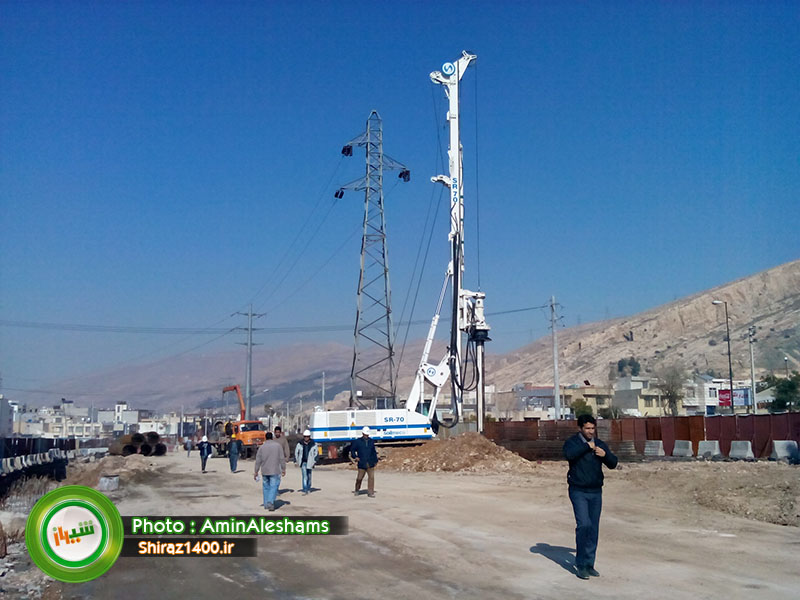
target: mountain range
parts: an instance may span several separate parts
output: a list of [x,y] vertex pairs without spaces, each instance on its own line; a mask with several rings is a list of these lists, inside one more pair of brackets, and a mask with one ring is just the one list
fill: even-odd
[[[677,364],[689,371],[727,376],[728,364],[724,304],[712,304],[713,299],[727,303],[731,334],[731,354],[735,378],[750,378],[748,327],[756,327],[755,362],[758,375],[771,371],[782,375],[785,363],[792,370],[800,367],[800,259],[630,316],[557,330],[560,382],[565,384],[589,382],[596,385],[607,385],[614,375],[618,360],[633,357],[641,366],[642,374],[655,373],[661,365]],[[60,383],[57,388],[81,405],[112,406],[116,399],[125,398],[130,407],[161,410],[202,409],[220,401],[222,387],[236,383],[243,385],[244,358],[241,351],[210,354],[188,354],[142,365],[128,366]],[[268,404],[280,411],[287,401],[294,412],[302,400],[305,409],[321,403],[323,370],[325,374],[327,407],[341,406],[348,393],[352,348],[338,343],[294,345],[275,349],[255,348],[253,356],[253,406],[260,408]],[[497,355],[487,352],[487,382],[505,391],[516,383],[528,382],[538,385],[553,385],[552,337],[547,336],[513,352]],[[423,346],[421,341],[408,346],[397,388],[401,398],[410,387],[414,364]],[[436,361],[443,351],[441,344],[432,354]],[[84,390],[98,390],[97,395],[81,396]]]

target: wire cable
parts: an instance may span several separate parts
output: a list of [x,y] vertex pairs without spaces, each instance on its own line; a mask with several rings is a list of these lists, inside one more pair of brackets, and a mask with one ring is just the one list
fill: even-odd
[[264,290],[275,278],[294,247],[309,224],[323,200],[326,192],[340,169],[345,156],[340,156],[336,166],[319,194],[315,204],[308,214],[284,253],[268,277],[246,304],[254,303]]

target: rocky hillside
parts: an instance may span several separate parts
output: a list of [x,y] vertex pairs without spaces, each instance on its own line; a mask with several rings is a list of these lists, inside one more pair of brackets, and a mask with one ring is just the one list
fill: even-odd
[[[711,304],[714,299],[727,301],[730,320],[734,377],[749,377],[750,368],[748,328],[754,324],[757,329],[755,360],[757,372],[775,371],[780,374],[784,367],[784,356],[789,357],[789,369],[800,369],[800,259],[768,270],[629,317],[588,324],[559,331],[559,373],[561,383],[582,383],[585,379],[600,386],[609,382],[609,367],[620,359],[633,356],[641,363],[643,372],[651,372],[661,364],[678,363],[689,369],[704,373],[710,370],[725,375],[728,371],[724,306]],[[545,385],[553,382],[551,340],[548,336],[514,352],[490,361],[491,375],[487,378],[503,389],[523,380]]]

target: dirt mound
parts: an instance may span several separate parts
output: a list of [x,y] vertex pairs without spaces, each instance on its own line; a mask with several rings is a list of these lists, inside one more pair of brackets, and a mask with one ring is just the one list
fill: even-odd
[[380,463],[381,468],[388,468],[402,471],[423,472],[458,472],[530,473],[536,470],[536,465],[501,447],[477,433],[469,432],[446,440],[434,440],[415,447],[390,449]]
[[102,475],[119,475],[121,483],[129,481],[138,473],[152,470],[158,466],[158,460],[138,454],[134,454],[126,457],[118,456],[108,456],[96,462],[84,463],[77,463],[71,462],[67,469],[67,478],[64,484],[73,485],[83,485],[96,488]]
[[651,490],[655,499],[667,494],[674,497],[676,506],[682,502],[691,501],[705,507],[741,517],[781,525],[800,526],[800,467],[773,462],[761,461],[755,463],[741,462],[698,462],[631,465],[618,476],[633,482],[645,489]]

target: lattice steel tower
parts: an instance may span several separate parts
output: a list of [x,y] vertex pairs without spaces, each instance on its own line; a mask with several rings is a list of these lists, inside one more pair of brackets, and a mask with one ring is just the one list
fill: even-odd
[[342,155],[352,156],[354,146],[364,146],[366,151],[366,173],[364,177],[343,186],[335,194],[335,198],[341,198],[347,189],[365,192],[363,230],[361,250],[361,265],[357,296],[357,311],[354,332],[354,352],[351,373],[351,389],[350,406],[359,401],[357,391],[361,391],[364,398],[377,399],[386,398],[386,406],[393,405],[396,386],[396,377],[394,359],[394,335],[391,310],[391,293],[387,252],[383,186],[383,169],[400,170],[399,177],[406,182],[410,180],[410,172],[408,168],[383,153],[382,136],[382,120],[377,111],[373,110],[367,119],[366,130],[343,147]]

